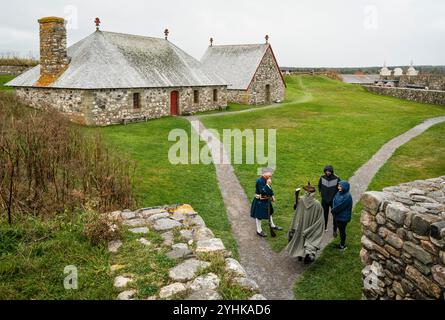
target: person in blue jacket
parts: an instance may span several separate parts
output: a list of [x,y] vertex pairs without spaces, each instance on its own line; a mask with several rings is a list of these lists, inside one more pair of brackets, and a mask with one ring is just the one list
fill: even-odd
[[339,193],[338,191],[333,200],[333,204],[332,213],[336,222],[340,235],[341,241],[339,245],[336,245],[336,248],[342,251],[346,249],[346,230],[347,224],[351,221],[352,217],[353,200],[350,191],[350,184],[346,181],[340,181],[338,187]]
[[[284,228],[275,225],[272,217],[273,213],[272,201],[274,200],[273,192],[270,185],[268,187],[268,181],[273,176],[273,171],[267,168],[262,170],[262,176],[256,180],[255,192],[255,196],[252,202],[251,209],[251,216],[256,222],[257,235],[260,237],[268,237],[262,229],[261,220],[269,220],[271,228],[280,231]],[[266,195],[271,192],[271,196]]]

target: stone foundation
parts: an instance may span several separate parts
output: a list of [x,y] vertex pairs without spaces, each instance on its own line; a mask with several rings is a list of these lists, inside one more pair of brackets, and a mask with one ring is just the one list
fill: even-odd
[[[65,115],[74,122],[87,125],[97,125],[101,126],[121,123],[127,121],[142,119],[154,119],[170,115],[170,96],[172,91],[178,91],[179,95],[178,102],[178,114],[183,115],[225,108],[227,107],[227,87],[208,87],[190,88],[117,89],[91,90],[45,88],[17,88],[15,94],[19,100],[37,109],[54,109]],[[140,94],[140,108],[133,109],[133,96],[136,92]],[[193,90],[199,90],[199,98],[198,103],[194,103]],[[214,101],[213,90],[217,89],[217,101]]]
[[445,300],[445,176],[439,178],[403,184],[396,187],[385,188],[382,192],[367,192],[362,195],[363,210],[361,217],[363,236],[361,240],[362,248],[360,255],[362,262],[365,266],[362,272],[364,284],[363,294],[365,299],[401,300],[406,299],[430,299]]
[[383,95],[390,96],[398,98],[405,99],[422,103],[432,104],[445,105],[445,91],[429,90],[414,89],[404,88],[393,88],[374,86],[363,86],[367,91]]

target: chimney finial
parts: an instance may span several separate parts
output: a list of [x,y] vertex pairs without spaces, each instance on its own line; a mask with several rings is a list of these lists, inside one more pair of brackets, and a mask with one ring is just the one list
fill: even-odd
[[210,39],[210,47],[214,46],[213,45],[214,40],[212,36]]
[[100,24],[101,22],[99,18],[97,17],[96,17],[94,22],[96,26],[96,31],[99,31]]
[[265,36],[266,44],[270,43],[269,42],[269,35],[267,35]]
[[167,28],[164,30],[165,40],[168,40],[169,30]]

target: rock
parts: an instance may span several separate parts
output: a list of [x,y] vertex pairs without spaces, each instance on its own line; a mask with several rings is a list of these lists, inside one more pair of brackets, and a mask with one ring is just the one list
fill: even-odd
[[372,231],[372,232],[376,232],[377,230],[377,224],[375,216],[368,212],[367,211],[363,211],[361,215],[361,217],[360,221],[362,225],[363,226],[368,229]]
[[431,270],[430,267],[427,266],[417,260],[414,260],[413,265],[414,263],[415,268],[423,274],[423,275],[428,276],[431,274]]
[[157,299],[157,297],[155,296],[152,296],[148,297],[144,300],[149,301],[156,301]]
[[403,246],[403,250],[407,252],[410,255],[414,257],[426,265],[431,264],[433,261],[431,254],[426,251],[421,247],[411,242],[406,242]]
[[147,221],[143,219],[130,219],[132,220],[127,220],[123,222],[123,225],[131,227],[142,227],[147,225]]
[[190,230],[181,230],[180,233],[181,237],[188,241],[193,239],[193,232]]
[[141,239],[136,240],[143,245],[148,246],[152,245],[150,244],[152,243],[144,238],[139,238]]
[[361,202],[366,209],[372,214],[376,214],[379,210],[380,206],[384,199],[384,194],[385,193],[381,192],[369,191],[371,192],[366,192],[362,194],[361,198]]
[[159,295],[160,298],[163,299],[167,299],[178,294],[186,292],[187,290],[186,286],[182,283],[174,283],[165,287],[161,288]]
[[445,288],[445,266],[441,265],[436,265],[431,268],[432,276],[433,274],[433,279],[443,288]]
[[118,265],[113,265],[110,267],[110,271],[113,273],[120,270],[124,269],[126,267],[125,265],[121,265],[117,264]]
[[418,195],[414,195],[410,198],[414,201],[417,202],[421,202],[422,204],[427,203],[437,203],[436,200],[433,199],[425,196]]
[[170,217],[170,214],[167,212],[163,212],[161,213],[155,214],[149,217],[148,220],[149,221],[153,223],[154,222],[161,219],[165,219]]
[[163,244],[166,246],[172,246],[174,238],[174,236],[173,232],[169,231],[168,232],[162,233],[161,236],[162,237],[164,241]]
[[369,265],[371,262],[370,256],[368,251],[366,249],[362,248],[360,252],[360,258],[363,265]]
[[441,288],[438,286],[433,282],[426,277],[421,274],[417,269],[411,266],[408,266],[405,271],[405,274],[409,280],[413,281],[423,292],[437,299],[441,298]]
[[149,231],[150,230],[146,227],[139,227],[141,228],[137,228],[129,229],[129,231],[135,234],[147,234]]
[[157,214],[163,214],[167,213],[168,214],[165,209],[143,209],[138,213],[138,217],[145,219],[149,218]]
[[190,218],[189,224],[190,226],[194,226],[205,227],[206,225],[203,219],[199,216],[196,216],[191,219]]
[[401,249],[403,247],[404,241],[399,238],[396,234],[392,232],[388,232],[386,237],[385,240],[393,247],[397,249]]
[[163,219],[156,220],[155,225],[154,223],[153,228],[157,231],[164,231],[169,230],[180,227],[183,225],[179,222],[174,220],[168,219],[163,218]]
[[445,221],[440,221],[442,222],[436,222],[431,225],[431,237],[432,237],[439,240],[443,238],[444,237],[443,234],[445,230]]
[[192,280],[195,276],[197,272],[210,266],[210,263],[202,261],[195,259],[189,259],[169,271],[169,275],[172,280],[182,282]]
[[393,247],[389,245],[385,245],[384,248],[391,256],[400,257],[401,253],[401,251],[396,249]]
[[219,293],[214,290],[200,290],[194,292],[189,296],[185,299],[188,300],[222,300],[222,298],[219,294]]
[[255,295],[248,299],[253,301],[256,300],[267,300],[263,295],[259,294],[255,294]]
[[210,229],[206,227],[203,227],[196,230],[195,229],[194,236],[194,240],[198,241],[203,240],[209,240],[215,238],[214,234]]
[[134,280],[133,279],[128,277],[121,276],[117,276],[115,279],[114,283],[114,287],[119,288],[119,289],[124,288],[130,283]]
[[203,276],[198,277],[191,282],[190,283],[188,287],[192,290],[194,291],[207,290],[215,290],[219,287],[220,281],[219,277],[215,274],[214,273],[210,273]]
[[224,261],[226,261],[226,265],[225,270],[229,272],[231,272],[239,277],[247,277],[247,274],[245,270],[240,263],[236,260],[231,258],[228,258]]
[[120,220],[121,218],[121,211],[113,211],[115,212],[111,212],[109,215],[110,219],[114,221]]
[[243,277],[237,277],[233,279],[234,282],[242,287],[242,288],[253,291],[259,291],[259,287],[257,283],[254,280]]
[[445,251],[440,251],[439,256],[441,260],[442,264],[444,264],[445,266]]
[[179,214],[184,214],[190,216],[196,216],[197,214],[194,210],[190,205],[184,204],[185,205],[178,206],[174,211],[174,213]]
[[125,212],[121,212],[121,217],[122,219],[127,220],[133,219],[137,216],[136,215],[134,212],[128,211],[123,211]]
[[414,188],[406,192],[411,196],[416,195],[424,195],[427,193],[423,190],[417,189],[418,188]]
[[187,216],[185,214],[181,213],[178,213],[176,212],[171,215],[170,214],[170,218],[177,221],[182,223],[183,222],[187,219]]
[[411,227],[413,232],[421,236],[429,236],[431,231],[431,226],[432,224],[441,220],[439,217],[429,214],[415,214],[413,218]]
[[384,225],[386,222],[386,218],[384,214],[382,213],[378,213],[376,216],[376,220],[377,224],[382,225]]
[[108,251],[111,253],[117,253],[119,249],[122,245],[123,244],[121,240],[116,240],[109,242],[108,247]]
[[213,239],[206,240],[202,240],[197,242],[196,253],[210,253],[223,252],[225,251],[225,247],[221,239],[217,238],[213,238]]
[[130,300],[136,295],[137,291],[135,290],[128,290],[130,291],[125,291],[120,293],[117,298],[119,300]]
[[188,248],[187,244],[181,244],[183,243],[179,244],[176,244],[172,246],[172,250],[166,254],[169,258],[175,260],[177,259],[181,259],[187,257],[192,254],[192,251]]
[[438,255],[438,249],[429,241],[421,240],[421,247],[428,252],[436,256]]
[[403,204],[399,203],[392,203],[387,206],[386,211],[386,215],[387,219],[388,219],[399,225],[403,225],[407,214],[409,211]]

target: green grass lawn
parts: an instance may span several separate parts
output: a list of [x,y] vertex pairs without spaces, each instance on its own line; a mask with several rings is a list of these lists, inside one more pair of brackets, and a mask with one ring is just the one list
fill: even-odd
[[[81,300],[85,299],[94,300],[106,300],[113,299],[113,284],[109,274],[109,255],[105,246],[92,246],[83,235],[83,228],[85,215],[61,215],[49,221],[45,221],[30,217],[10,226],[6,223],[0,223],[0,300],[27,300],[31,299],[44,300]],[[64,274],[65,266],[76,266],[78,273],[78,290],[66,290],[63,285],[64,279],[69,274]]]
[[[263,129],[271,128],[277,130],[277,168],[274,178],[274,190],[277,197],[275,221],[287,229],[293,216],[294,188],[310,181],[316,184],[324,166],[331,163],[341,178],[348,179],[363,164],[388,141],[428,118],[445,114],[445,107],[417,103],[368,93],[362,87],[346,84],[323,77],[301,76],[303,77],[286,77],[287,85],[287,102],[282,107],[220,117],[202,116],[201,119],[207,128],[222,129]],[[248,196],[253,198],[257,169],[256,165],[235,165],[235,171]],[[274,250],[279,251],[286,245],[286,237],[268,238]]]
[[[359,258],[361,233],[360,218],[361,206],[359,202],[355,210],[352,222],[348,225],[347,234],[348,249],[344,252],[340,252],[330,247],[326,248],[319,259],[309,270],[304,273],[295,286],[295,296],[300,299],[361,299],[362,282],[361,271],[363,267]],[[381,169],[375,177],[368,189],[379,191],[388,186],[392,186],[420,179],[434,178],[445,174],[445,123],[434,126],[418,137],[399,148],[387,163]]]
[[10,81],[15,78],[15,76],[9,75],[0,75],[0,90],[13,90],[13,88],[9,87],[5,87],[4,84]]
[[217,237],[221,238],[227,247],[236,257],[237,253],[236,243],[232,235],[230,225],[217,183],[214,165],[172,165],[169,161],[168,156],[169,148],[175,143],[167,141],[170,130],[178,128],[190,133],[190,124],[183,118],[166,118],[158,120],[124,126],[114,126],[92,129],[100,132],[110,146],[125,157],[136,161],[135,184],[135,190],[138,200],[138,206],[145,207],[183,203],[190,204],[204,219],[208,227],[212,229]]

